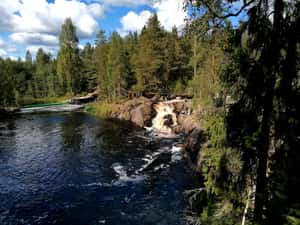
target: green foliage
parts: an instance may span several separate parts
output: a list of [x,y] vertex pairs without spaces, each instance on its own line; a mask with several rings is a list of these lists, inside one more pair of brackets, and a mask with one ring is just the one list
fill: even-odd
[[180,35],[175,27],[170,33],[161,26],[156,15],[149,19],[141,34],[129,33],[126,37],[122,37],[116,32],[111,33],[109,37],[106,37],[105,32],[101,29],[97,34],[94,47],[88,42],[82,50],[77,49],[79,41],[76,34],[76,28],[70,18],[66,19],[62,27],[59,37],[59,43],[60,47],[56,59],[42,49],[39,49],[34,60],[29,50],[26,53],[25,62],[19,61],[10,62],[11,66],[11,73],[15,83],[14,86],[15,95],[21,103],[38,99],[46,99],[50,97],[56,97],[68,95],[77,95],[99,90],[99,99],[111,101],[121,98],[134,95],[139,95],[149,92],[172,91],[177,93],[186,94],[186,86],[191,76],[191,68],[188,62],[190,61],[191,51],[189,36],[184,33]]
[[[300,36],[299,27],[299,3],[280,0],[270,1],[246,1],[239,11],[234,11],[233,2],[226,2],[211,0],[205,1],[186,1],[195,10],[192,14],[196,18],[192,23],[191,29],[195,36],[198,34],[202,37],[209,33],[222,30],[222,26],[226,23],[225,19],[247,11],[248,16],[245,23],[241,23],[239,28],[234,31],[235,35],[230,38],[230,45],[222,49],[225,54],[231,57],[228,65],[219,74],[224,94],[233,99],[227,107],[227,114],[225,120],[227,145],[233,149],[237,149],[241,152],[242,168],[243,173],[239,177],[246,181],[251,177],[255,177],[255,206],[250,206],[254,216],[252,222],[258,224],[283,224],[298,223],[299,215],[293,210],[299,208],[299,197],[300,179],[298,171],[299,153],[294,150],[299,148],[299,116],[294,112],[299,112],[299,107],[295,104],[295,99],[299,98],[299,45]],[[223,151],[219,149],[220,154],[208,156],[212,162],[208,168],[216,173],[219,169],[214,162],[222,158]],[[212,175],[207,175],[206,179],[209,185],[214,188],[214,193],[219,193],[217,183]],[[196,58],[199,54],[194,54],[193,63],[195,74],[198,74]],[[208,219],[218,215],[217,211],[211,214],[206,213]],[[213,207],[221,200],[212,198]],[[243,186],[237,186],[238,193],[242,192]],[[231,202],[235,202],[240,198],[234,197]],[[197,53],[197,41],[193,53]],[[226,221],[231,221],[229,217],[223,216]],[[207,88],[206,97],[209,92],[215,92]],[[270,4],[274,9],[270,15]],[[217,138],[212,139],[212,143],[216,143]],[[227,189],[221,186],[221,191]],[[223,173],[221,177],[226,177]]]
[[7,60],[5,61],[0,58],[0,108],[5,107],[15,106],[17,102],[16,101],[16,96],[14,84],[13,75],[13,64],[11,60]]
[[23,106],[32,105],[41,104],[56,103],[60,103],[64,102],[72,96],[68,96],[52,97],[35,98],[28,96],[22,96],[24,97],[20,98],[18,103]]
[[224,123],[224,118],[221,114],[207,117],[205,125],[207,133],[207,137],[208,143],[202,147],[200,157],[199,163],[204,182],[205,188],[209,198],[208,199],[208,204],[203,206],[200,218],[203,224],[237,224],[241,221],[243,200],[245,201],[243,197],[243,190],[238,189],[241,184],[242,170],[243,166],[241,158],[240,152],[235,149],[226,146],[226,129]]
[[107,75],[108,81],[106,85],[109,90],[110,90],[110,94],[114,99],[117,97],[121,97],[122,93],[122,89],[123,91],[127,85],[125,77],[127,77],[128,70],[127,69],[127,62],[125,54],[123,41],[121,37],[118,33],[114,32],[111,36],[110,38],[109,45],[109,49],[107,57]]
[[36,56],[35,65],[35,70],[33,80],[34,78],[35,92],[35,97],[41,98],[42,97],[51,96],[55,96],[55,87],[57,84],[57,79],[56,75],[55,66],[51,61],[51,55],[49,54],[44,53],[43,49],[39,48]]
[[80,92],[81,86],[81,80],[80,65],[81,63],[79,55],[79,50],[77,46],[78,44],[78,39],[76,35],[76,28],[73,24],[70,18],[67,18],[62,26],[61,32],[59,37],[60,43],[60,49],[58,53],[57,60],[57,71],[59,84],[60,84],[61,94],[71,93],[75,94]]
[[80,53],[80,59],[82,63],[81,68],[81,81],[80,88],[81,92],[92,92],[95,88],[97,85],[97,79],[95,53],[94,54],[95,49],[92,47],[90,43],[87,43],[84,48]]
[[192,78],[189,82],[188,87],[189,93],[194,95],[203,106],[207,106],[215,104],[215,98],[222,98],[222,85],[220,82],[219,78],[221,75],[225,65],[231,60],[224,50],[228,44],[232,34],[232,30],[231,26],[226,24],[226,26],[220,28],[199,38],[195,34],[191,33],[191,42],[194,42],[193,46],[193,50],[194,54],[190,59],[190,65],[194,65],[194,74]]
[[27,50],[26,53],[25,58],[25,62],[29,64],[32,64],[32,56],[29,50]]
[[106,38],[103,31],[99,31],[97,43],[94,53],[95,54],[94,59],[95,57],[96,71],[99,89],[101,93],[102,97],[108,98],[110,91],[107,85],[109,78],[108,80],[107,66],[107,62],[108,46]]
[[165,33],[159,22],[156,14],[151,17],[147,23],[146,27],[144,27],[140,36],[139,44],[139,48],[136,56],[134,61],[135,71],[137,83],[134,88],[137,92],[141,93],[145,91],[157,91],[163,86],[166,79],[165,74],[164,61],[163,63],[164,55],[164,47],[163,43]]
[[90,113],[89,114],[97,116],[101,118],[111,118],[113,113],[117,111],[118,107],[115,103],[99,102],[95,103],[93,103],[89,104],[86,108],[86,112]]

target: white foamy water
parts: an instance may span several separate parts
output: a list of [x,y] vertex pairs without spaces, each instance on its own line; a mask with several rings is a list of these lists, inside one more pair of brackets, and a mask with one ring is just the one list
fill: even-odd
[[145,180],[145,176],[143,175],[136,175],[129,176],[127,175],[127,171],[125,169],[121,164],[117,163],[116,163],[112,165],[113,170],[115,171],[118,176],[118,180],[114,182],[114,185],[121,185],[128,182],[133,183],[139,183]]
[[[155,117],[152,121],[152,126],[153,130],[161,133],[165,135],[169,135],[173,133],[172,128],[171,126],[172,126],[176,126],[177,124],[177,118],[175,113],[174,112],[174,106],[171,104],[165,104],[164,102],[160,102],[154,105],[154,107],[157,113]],[[166,118],[169,117],[172,119],[172,125],[167,125],[166,123],[168,119]]]

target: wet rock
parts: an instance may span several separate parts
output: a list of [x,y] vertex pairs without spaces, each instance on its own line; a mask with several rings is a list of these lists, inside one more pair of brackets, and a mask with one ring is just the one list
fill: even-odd
[[187,137],[185,143],[185,148],[192,163],[195,164],[197,163],[199,150],[200,150],[200,146],[202,142],[203,136],[203,131],[199,129],[194,129]]
[[[189,99],[181,99],[177,98],[172,100],[161,102],[160,96],[154,96],[151,98],[141,97],[129,100],[120,107],[118,114],[119,119],[130,121],[140,127],[148,127],[152,126],[152,120],[153,122],[153,127],[162,132],[181,134],[185,135],[184,149],[189,160],[193,165],[197,164],[198,155],[203,137],[203,132],[191,113],[192,111],[192,101]],[[155,159],[152,163],[147,166],[152,169],[155,164],[161,160]]]
[[169,153],[161,153],[161,154],[157,156],[153,159],[146,165],[145,166],[140,172],[151,171],[155,172],[165,165],[164,163],[169,162],[171,159],[171,154]]
[[153,108],[154,100],[156,99],[151,99],[143,97],[139,97],[128,101],[123,105],[120,108],[117,117],[122,120],[125,120],[130,121],[141,127],[147,126],[151,126],[151,121],[155,114],[155,110]]
[[155,113],[152,107],[152,104],[142,104],[133,109],[130,114],[131,114],[131,121],[137,125],[141,127],[148,126],[150,125],[151,127],[151,120]]
[[194,119],[192,115],[179,115],[178,118],[178,122],[181,126],[182,132],[185,132],[183,133],[187,134],[191,133],[194,129],[199,129],[200,131],[200,128],[198,124]]
[[181,114],[190,115],[192,111],[192,102],[191,100],[183,99],[175,99],[173,104],[174,108],[174,110],[177,114]]
[[206,188],[198,188],[200,189],[196,189],[188,190],[184,192],[184,196],[188,199],[189,204],[191,208],[194,212],[198,212],[198,213],[202,212],[203,208],[207,203],[207,193],[205,189]]
[[174,124],[172,115],[168,114],[169,115],[164,116],[163,120],[164,118],[164,125],[170,127]]

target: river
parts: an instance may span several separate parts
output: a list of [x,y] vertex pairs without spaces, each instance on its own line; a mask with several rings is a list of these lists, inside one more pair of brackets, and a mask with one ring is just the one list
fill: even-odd
[[136,130],[128,124],[118,121],[104,120],[79,112],[67,113],[24,115],[7,119],[0,119],[0,225],[38,224],[81,225],[107,224],[112,225],[150,225],[185,224],[184,213],[188,206],[183,194],[184,190],[197,186],[197,178],[193,175],[179,152],[172,146],[177,142],[181,142],[180,138],[174,139],[160,139]]

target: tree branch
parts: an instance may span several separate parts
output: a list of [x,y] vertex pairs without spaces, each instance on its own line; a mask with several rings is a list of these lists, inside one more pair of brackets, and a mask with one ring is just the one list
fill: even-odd
[[[243,5],[237,12],[233,13],[228,13],[224,15],[219,15],[211,6],[206,0],[200,0],[200,1],[209,11],[211,13],[216,17],[220,19],[225,19],[231,17],[235,17],[239,15],[244,9],[250,5],[255,2],[255,0],[251,0]],[[192,0],[189,1],[192,3]]]

